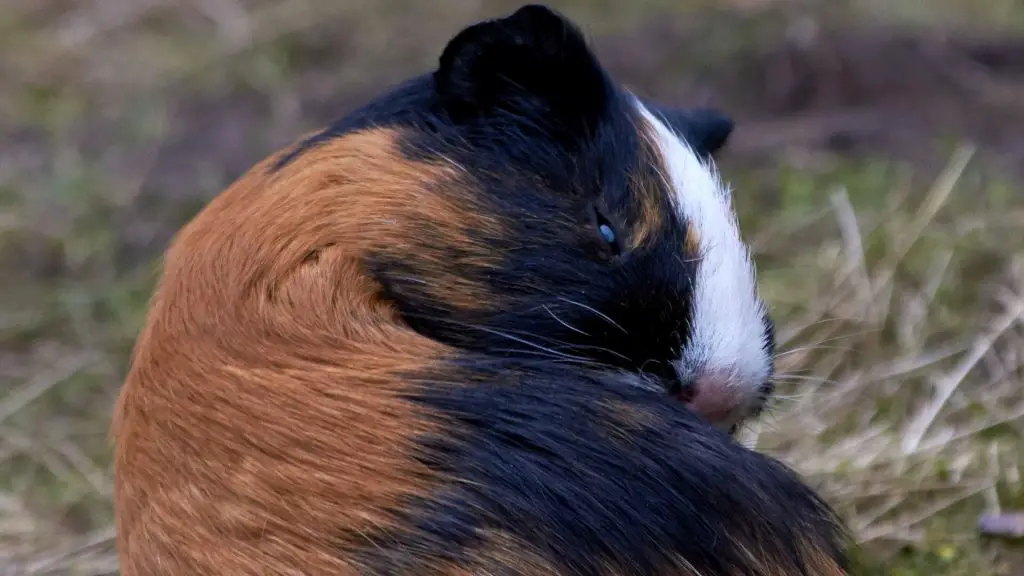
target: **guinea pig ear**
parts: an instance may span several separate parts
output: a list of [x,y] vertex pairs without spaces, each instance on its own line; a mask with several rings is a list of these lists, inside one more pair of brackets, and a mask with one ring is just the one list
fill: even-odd
[[521,119],[524,125],[542,128],[554,136],[573,138],[590,134],[611,98],[609,82],[579,29],[571,22],[553,10],[541,5],[527,5],[508,16],[471,25],[452,38],[443,51],[434,78],[436,92],[450,117],[460,123],[500,115],[507,120]]
[[686,137],[690,145],[699,155],[711,156],[718,152],[727,142],[734,129],[734,123],[730,117],[719,111],[712,109],[693,109],[688,112],[688,117]]
[[644,106],[657,115],[680,136],[684,139],[697,155],[706,158],[712,157],[726,144],[734,128],[734,123],[730,117],[720,111],[709,108],[675,109],[660,106],[648,100],[642,100]]

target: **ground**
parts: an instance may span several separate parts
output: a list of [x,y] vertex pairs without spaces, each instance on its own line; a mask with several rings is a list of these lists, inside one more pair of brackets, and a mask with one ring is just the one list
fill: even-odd
[[[1024,191],[1024,8],[1018,0],[858,0],[567,1],[551,2],[582,23],[613,72],[637,91],[669,103],[718,106],[735,115],[739,129],[720,166],[733,188],[744,231],[755,247],[763,289],[780,329],[780,396],[767,417],[743,431],[743,440],[792,464],[841,511],[858,537],[864,574],[1024,574],[1024,546],[978,535],[978,514],[1024,506],[1020,469],[1024,430]],[[512,1],[439,0],[434,2],[270,0],[62,0],[8,0],[0,16],[0,405],[0,575],[115,574],[107,431],[110,409],[146,306],[161,252],[172,233],[209,198],[263,155],[337,116],[383,87],[431,65],[447,37],[464,24],[515,8]]]

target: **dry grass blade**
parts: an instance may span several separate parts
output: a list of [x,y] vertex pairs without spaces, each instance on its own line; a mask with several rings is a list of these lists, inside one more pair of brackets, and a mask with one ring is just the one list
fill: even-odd
[[852,276],[858,300],[857,307],[863,308],[868,317],[872,317],[872,308],[873,292],[870,277],[868,273],[863,243],[854,209],[845,190],[841,190],[832,194],[830,199],[838,220],[847,258],[847,262],[841,272],[842,276]]
[[61,360],[49,370],[40,373],[22,387],[9,394],[0,400],[0,424],[52,388],[71,376],[97,360],[97,355],[90,353],[84,353]]
[[[818,260],[821,275],[833,275],[819,296],[807,300],[804,320],[799,312],[779,329],[791,339],[780,355],[782,395],[796,400],[781,404],[778,412],[746,434],[757,446],[788,461],[840,508],[862,544],[921,542],[929,522],[973,503],[997,501],[996,486],[1019,485],[1020,436],[992,437],[990,431],[1024,419],[1024,391],[1020,385],[1022,359],[1017,331],[1024,309],[1021,291],[997,293],[995,300],[1005,309],[975,333],[942,333],[937,308],[948,305],[951,276],[969,254],[957,251],[958,237],[943,238],[940,210],[952,202],[974,148],[962,145],[905,226],[895,227],[895,234],[881,226],[867,233],[845,189],[829,197],[839,227],[838,252]],[[1024,276],[1024,271],[1008,260],[1003,270],[1015,287]],[[949,538],[971,539],[976,526],[964,524]],[[914,246],[926,235],[929,245],[942,241],[938,249],[914,251]],[[872,259],[866,246],[884,241],[885,251]],[[844,335],[843,346],[824,346],[839,334]],[[982,378],[980,367],[990,359],[989,377]],[[968,302],[964,309],[978,309],[979,302]]]
[[968,164],[976,152],[976,146],[963,143],[953,154],[947,167],[937,180],[905,233],[897,239],[895,248],[890,254],[874,284],[879,291],[892,282],[894,274],[899,264],[917,241],[956,188],[956,185]]
[[955,390],[963,382],[967,375],[991,349],[996,340],[1016,323],[1024,319],[1024,298],[1021,298],[992,324],[990,332],[977,338],[966,356],[956,366],[952,371],[938,378],[934,385],[936,397],[910,422],[901,447],[905,453],[913,453],[918,447],[923,437]]
[[76,574],[82,574],[90,576],[98,576],[117,573],[116,555],[113,549],[116,533],[116,529],[112,526],[72,541],[58,549],[44,553],[23,565],[22,569],[25,576],[54,576],[66,574],[73,568]]

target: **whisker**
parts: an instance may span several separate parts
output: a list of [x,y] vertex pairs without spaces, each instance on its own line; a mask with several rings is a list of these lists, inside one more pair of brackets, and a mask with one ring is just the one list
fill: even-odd
[[804,394],[791,394],[783,395],[779,394],[773,395],[773,400],[777,402],[793,402],[805,398],[812,396],[809,392]]
[[[418,313],[409,313],[404,316],[443,323],[465,328],[478,329],[477,325],[472,324],[448,318],[444,318]],[[556,344],[569,344],[554,338],[541,336],[524,330],[516,330],[508,329],[504,331],[510,334],[518,334],[522,336],[531,338]]]
[[832,342],[867,336],[871,334],[880,332],[880,329],[868,329],[866,330],[849,332],[847,333],[841,333],[833,337],[827,338],[813,344],[815,346]]
[[590,337],[590,335],[583,331],[575,327],[564,321],[555,314],[547,305],[542,305],[543,309],[549,313],[555,320],[570,330],[576,332],[585,336]]
[[564,364],[608,372],[609,371],[617,371],[618,369],[613,366],[598,362],[560,359],[552,359],[551,362],[555,364]]
[[[477,330],[507,339],[545,352],[549,354],[553,357],[583,361],[590,361],[589,359],[564,353],[544,346],[531,341],[511,334],[507,332],[483,326],[466,323],[448,319],[432,318],[433,320],[446,322],[454,325]],[[568,344],[563,342],[557,342],[561,344]],[[421,314],[420,317],[426,317]]]
[[558,295],[558,299],[570,304],[574,305],[589,311],[600,317],[621,331],[628,336],[630,334],[626,330],[605,314],[591,307],[586,305]]
[[839,385],[842,383],[836,380],[826,379],[810,376],[806,376],[791,374],[786,375],[779,375],[772,378],[773,382],[817,382],[822,384]]
[[565,364],[605,370],[616,369],[612,366],[588,359],[571,357],[567,358],[557,356],[553,356],[542,351],[525,350],[512,348],[497,348],[488,351],[498,353],[504,352],[514,355],[510,358],[517,359],[521,359],[523,355],[531,355],[541,358],[548,359],[555,364]]
[[588,360],[585,358],[566,354],[529,341],[498,330],[481,326],[469,326],[475,329],[514,341],[549,353],[562,358],[580,360]]
[[847,351],[851,349],[849,347],[829,346],[809,345],[807,346],[803,346],[780,352],[775,355],[776,358],[782,358],[794,354],[804,352],[808,352],[824,350],[840,350]]
[[[411,313],[407,316],[449,324],[455,326],[486,332],[517,342],[548,353],[551,358],[559,358],[571,360],[578,362],[586,362],[595,367],[602,367],[606,369],[621,369],[616,366],[565,352],[576,350],[587,350],[600,351],[619,358],[628,362],[631,358],[613,350],[595,345],[575,344],[554,338],[541,336],[524,330],[498,330],[447,318],[442,318],[424,314]],[[551,347],[538,344],[539,340]]]
[[801,326],[793,327],[784,327],[793,332],[793,336],[798,335],[809,329],[822,326],[826,324],[840,322],[853,322],[856,320],[840,317],[824,317],[812,322],[810,322]]
[[675,256],[676,261],[681,264],[688,264],[699,263],[703,261],[706,257],[704,249],[701,253],[696,256],[691,256],[685,257],[678,255]]
[[641,372],[645,372],[646,366],[650,363],[654,363],[659,364],[663,361],[655,359],[648,359],[641,363],[639,370]]
[[599,346],[589,345],[566,344],[564,347],[559,347],[556,349],[583,350],[590,350],[608,353],[628,362],[633,360],[627,356],[613,350]]

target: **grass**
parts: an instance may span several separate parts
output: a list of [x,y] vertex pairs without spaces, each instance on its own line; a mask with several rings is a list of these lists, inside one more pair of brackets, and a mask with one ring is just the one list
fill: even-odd
[[[398,1],[333,3],[308,1],[206,0],[180,4],[157,0],[111,0],[93,3],[11,0],[0,19],[0,121],[0,366],[0,575],[115,574],[107,434],[109,413],[149,296],[161,249],[176,228],[250,163],[381,87],[430,64],[444,39],[462,24],[515,5],[448,0],[420,9]],[[1024,551],[1014,543],[981,539],[975,527],[979,512],[1024,506],[1020,466],[1024,428],[1024,321],[1024,199],[1017,180],[992,168],[986,151],[964,144],[950,148],[942,171],[888,157],[780,149],[769,165],[725,159],[722,166],[733,183],[745,233],[756,248],[763,292],[772,305],[780,331],[780,395],[772,412],[743,432],[743,440],[792,464],[843,513],[864,545],[864,574],[1006,574],[1024,563]],[[986,29],[1019,29],[1024,11],[1012,2],[947,0],[934,11],[912,10],[909,3],[837,1],[830,8],[845,15],[930,26],[960,24]],[[627,32],[652,13],[687,20],[701,1],[624,3],[556,1],[596,35]],[[724,28],[713,49],[721,63],[752,48]],[[747,11],[817,4],[790,0],[732,3]],[[682,77],[650,81],[659,87],[686,79]]]
[[[918,188],[898,170],[879,170],[879,161],[802,181],[824,192],[817,202],[783,206],[781,221],[769,223],[760,246],[763,287],[781,321],[780,381],[785,384],[775,411],[747,432],[747,440],[757,448],[780,456],[801,471],[847,518],[859,540],[890,573],[998,574],[1023,561],[1019,553],[977,538],[977,514],[1020,505],[1024,490],[1020,482],[1020,438],[1024,407],[1020,351],[1024,349],[1024,211],[990,207],[977,200],[986,190],[976,169],[970,170],[972,147],[962,147],[930,186]],[[890,194],[878,198],[879,185]]]

